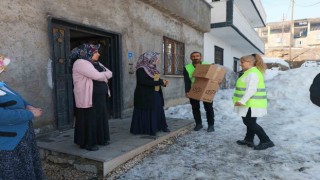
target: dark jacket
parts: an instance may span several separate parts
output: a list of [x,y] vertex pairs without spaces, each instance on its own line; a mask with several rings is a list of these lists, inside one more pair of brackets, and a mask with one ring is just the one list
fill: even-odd
[[314,79],[312,84],[311,85],[309,90],[310,92],[310,100],[315,104],[318,106],[320,106],[320,74],[318,74]]
[[143,68],[139,68],[136,72],[136,76],[137,82],[136,88],[134,94],[134,107],[136,107],[144,109],[150,109],[153,107],[155,96],[155,86],[160,86],[160,92],[162,99],[163,105],[164,103],[163,96],[161,88],[162,85],[163,87],[163,80],[161,79],[158,80],[160,81],[155,81],[149,76],[147,74]]

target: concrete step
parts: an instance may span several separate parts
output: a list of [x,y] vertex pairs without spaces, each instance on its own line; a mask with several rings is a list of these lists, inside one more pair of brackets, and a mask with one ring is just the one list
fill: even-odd
[[106,146],[100,146],[98,151],[88,151],[84,149],[80,149],[77,145],[73,143],[73,129],[60,132],[54,132],[37,138],[37,142],[40,149],[40,154],[42,159],[46,159],[55,163],[62,163],[73,165],[76,169],[95,173],[100,177],[104,176],[119,166],[143,152],[150,149],[154,146],[172,137],[176,136],[184,130],[189,129],[193,126],[193,120],[177,119],[167,118],[168,127],[171,131],[170,133],[158,132],[157,136],[141,135],[133,135],[129,133],[131,122],[131,118],[124,119],[115,119],[109,120],[110,133],[111,139],[110,144]]

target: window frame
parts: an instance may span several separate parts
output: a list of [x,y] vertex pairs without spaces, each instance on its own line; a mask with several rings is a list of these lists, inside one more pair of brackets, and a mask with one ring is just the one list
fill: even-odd
[[[214,63],[217,64],[224,65],[224,49],[218,46],[214,46]],[[218,57],[218,55],[217,57],[218,53],[220,53],[221,57]]]
[[[163,64],[164,72],[163,70],[164,75],[169,76],[183,76],[183,68],[184,68],[186,64],[185,59],[185,44],[179,41],[163,36],[163,48],[164,60]],[[170,61],[168,58],[168,54],[171,52],[168,52],[167,47],[170,44],[172,44],[171,57],[172,57]],[[179,51],[181,52],[177,52],[177,49],[181,50]],[[177,46],[180,46],[178,49]],[[171,63],[171,65],[168,64]],[[179,61],[181,62],[176,62]],[[180,60],[179,58],[180,56]],[[182,67],[181,65],[182,63]]]

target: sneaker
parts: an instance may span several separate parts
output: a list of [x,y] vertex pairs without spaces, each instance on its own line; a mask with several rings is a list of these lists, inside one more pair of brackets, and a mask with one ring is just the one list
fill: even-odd
[[194,129],[194,131],[198,131],[203,128],[202,124],[197,124]]
[[263,143],[260,142],[256,147],[255,145],[254,150],[264,150],[268,148],[273,147],[275,146],[273,142],[271,141]]
[[249,147],[254,147],[254,143],[250,141],[244,140],[239,140],[235,142],[239,145],[247,145]]
[[207,131],[208,132],[213,132],[214,130],[214,126],[213,125],[209,125]]

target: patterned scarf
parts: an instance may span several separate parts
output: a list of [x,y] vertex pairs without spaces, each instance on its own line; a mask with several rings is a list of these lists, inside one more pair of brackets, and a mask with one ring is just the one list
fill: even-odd
[[161,53],[149,51],[144,53],[139,57],[139,58],[137,62],[136,69],[143,68],[148,75],[149,76],[153,79],[155,74],[160,74],[160,73],[156,68],[156,60],[159,58],[160,54]]
[[2,59],[1,62],[0,68],[0,72],[1,74],[4,70],[5,71],[6,66],[8,66],[11,60],[8,58],[0,54],[0,58]]
[[78,59],[84,59],[92,62],[92,60],[91,59],[94,53],[97,52],[100,47],[100,44],[96,45],[91,44],[87,44],[85,43],[73,49],[72,50],[69,56],[69,58],[73,61],[77,60]]

